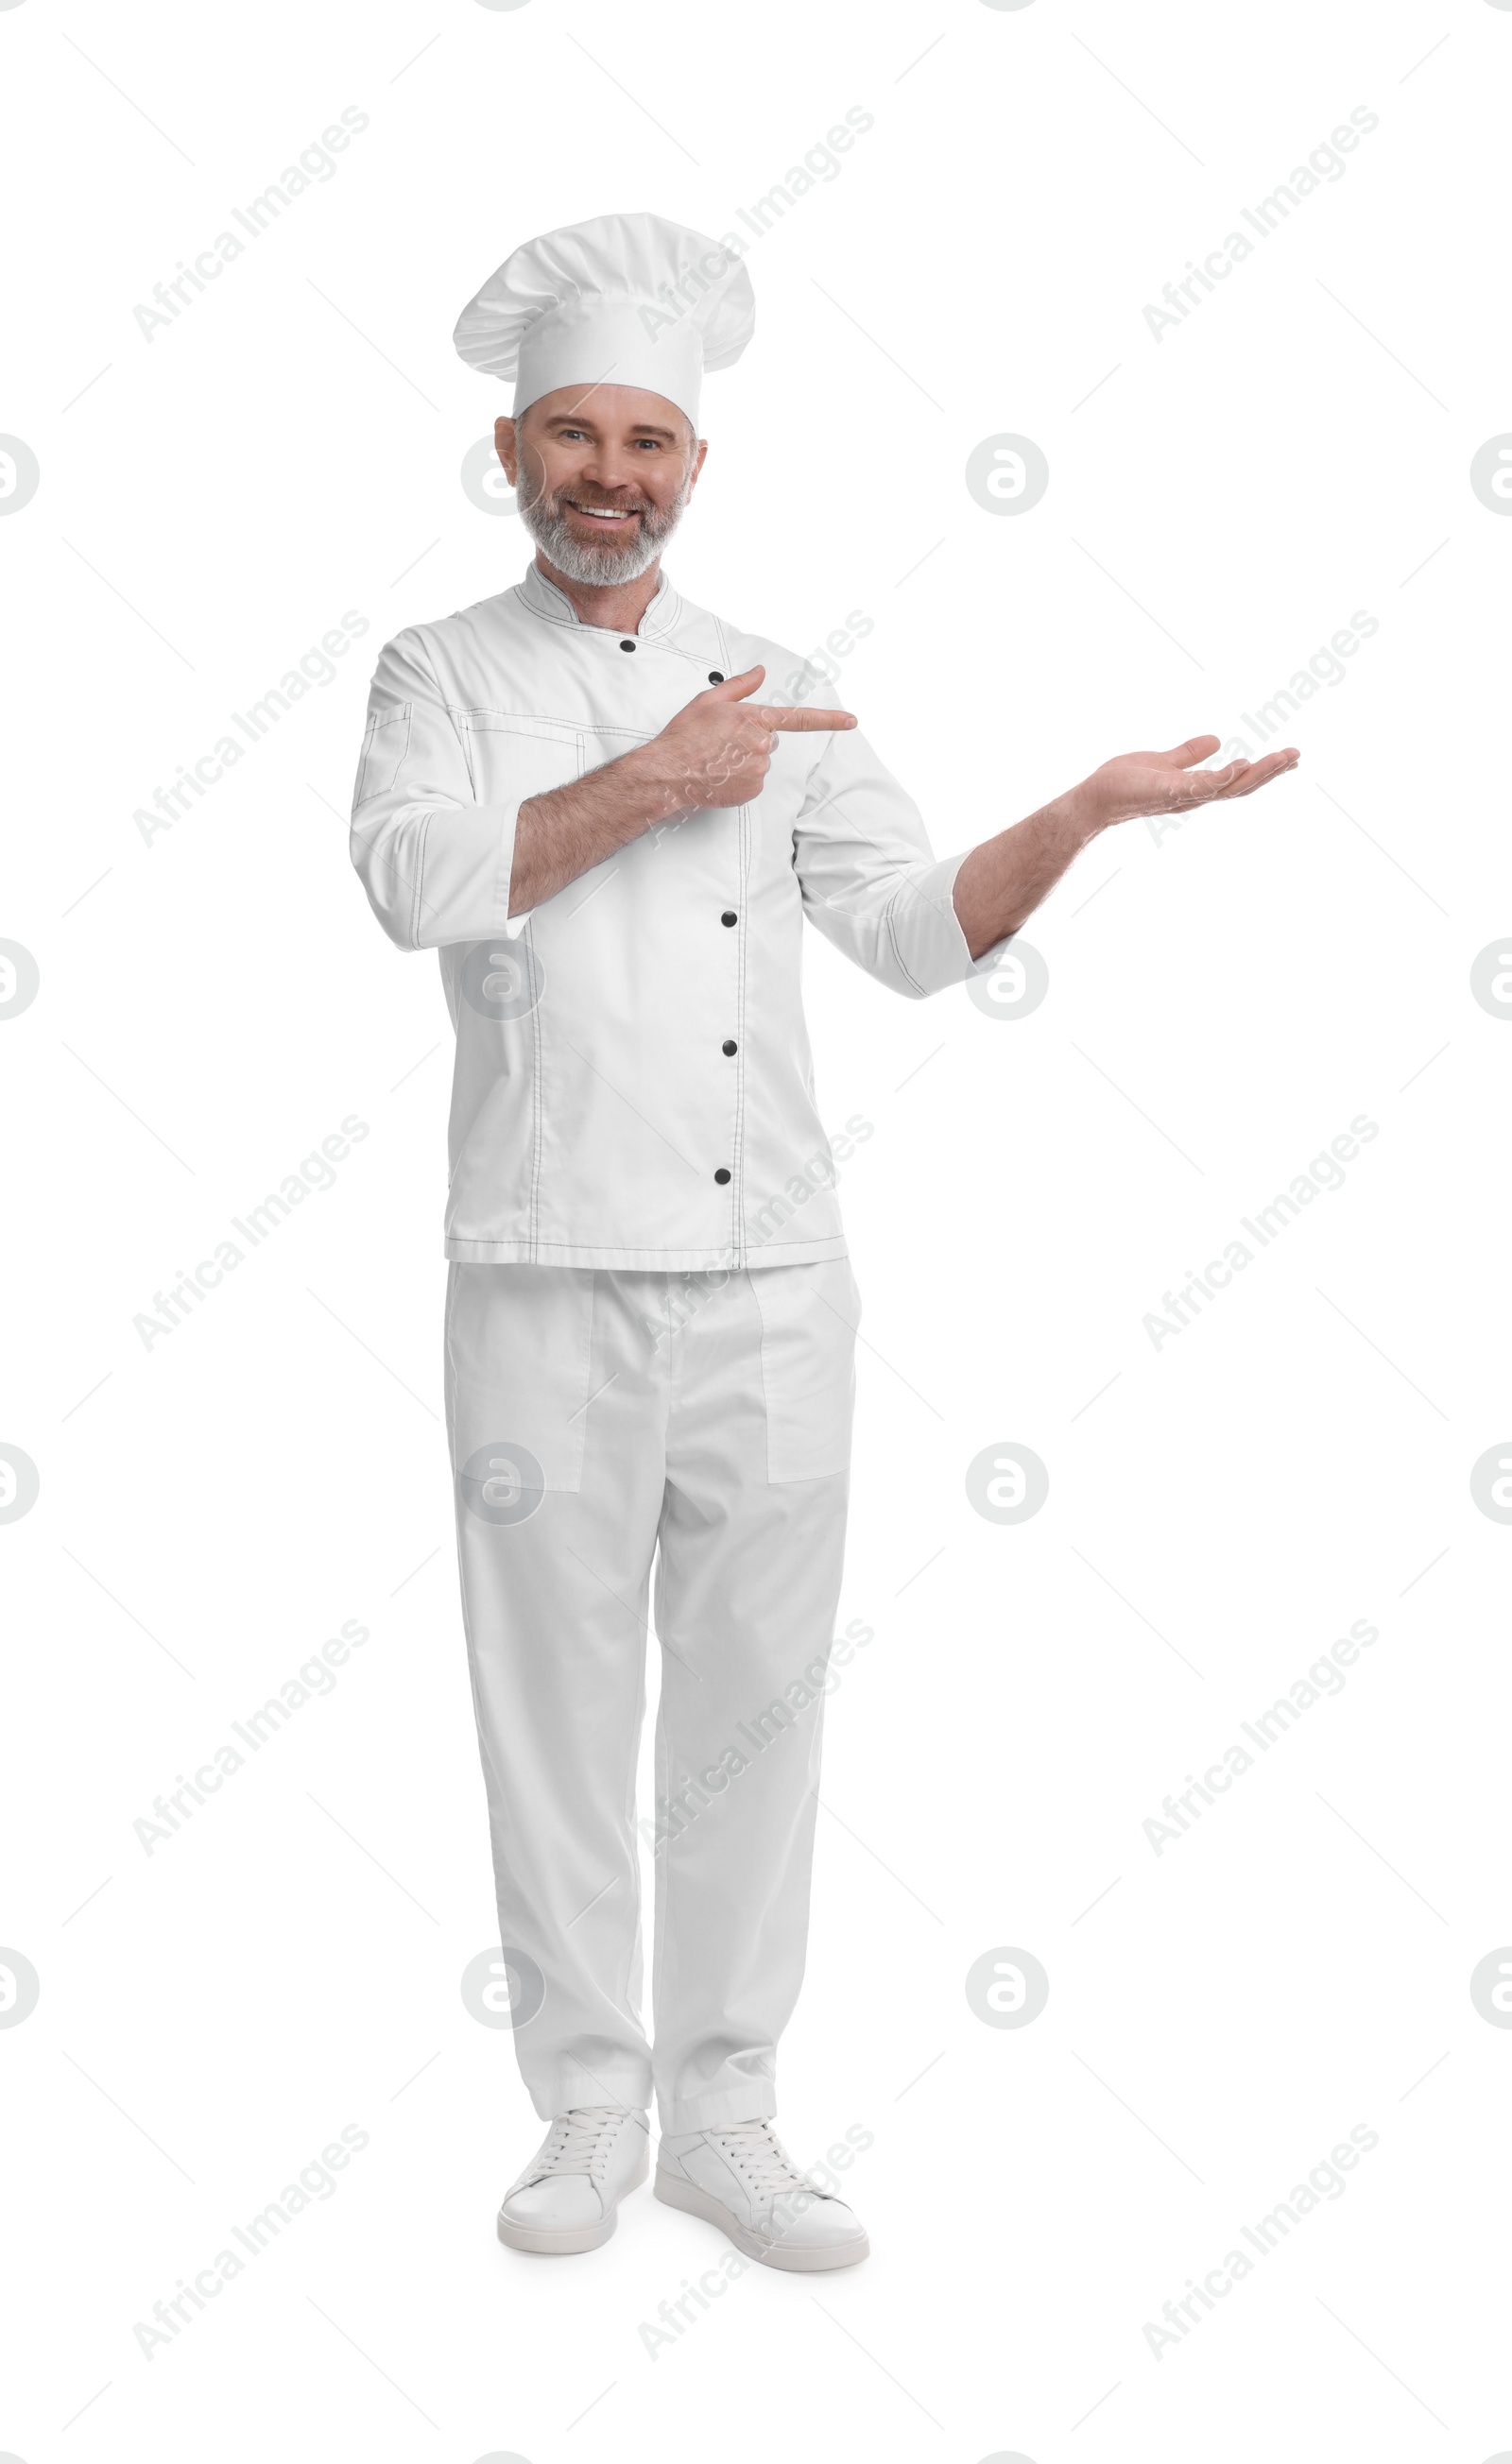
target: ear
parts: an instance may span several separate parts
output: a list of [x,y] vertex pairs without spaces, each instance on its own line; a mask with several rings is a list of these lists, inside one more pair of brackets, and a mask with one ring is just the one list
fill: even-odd
[[706,440],[699,439],[697,443],[690,482],[690,494],[701,472],[708,450]]
[[516,486],[518,473],[518,454],[516,422],[510,415],[500,415],[496,419],[494,432],[496,451],[511,486]]

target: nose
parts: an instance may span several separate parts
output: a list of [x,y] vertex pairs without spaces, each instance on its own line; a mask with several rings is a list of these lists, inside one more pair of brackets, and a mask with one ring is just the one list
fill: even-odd
[[621,450],[610,445],[597,446],[580,469],[584,482],[607,495],[630,491],[640,494],[636,474],[631,470],[631,457]]

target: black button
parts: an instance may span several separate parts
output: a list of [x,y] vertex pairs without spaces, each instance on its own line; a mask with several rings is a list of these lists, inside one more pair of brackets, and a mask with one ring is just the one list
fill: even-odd
[[729,1170],[725,1168],[719,1168],[715,1173],[714,1177],[717,1183],[723,1185],[728,1183],[732,1177]]
[[726,1056],[733,1056],[738,1049],[735,1040],[725,1040],[722,1046],[723,1053]]
[[619,646],[622,651],[633,651],[637,648],[634,639],[621,639]]
[[727,910],[723,913],[721,919],[722,924],[727,927],[734,927],[739,919],[735,912]]
[[716,685],[725,680],[722,671],[709,671],[708,681],[712,685]]

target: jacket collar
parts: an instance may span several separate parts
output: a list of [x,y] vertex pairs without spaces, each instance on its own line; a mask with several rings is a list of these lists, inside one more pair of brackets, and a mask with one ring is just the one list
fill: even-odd
[[[523,604],[533,613],[548,622],[588,629],[605,629],[584,627],[570,601],[542,571],[533,558],[518,586]],[[638,634],[640,638],[663,636],[673,632],[681,611],[681,604],[663,567],[658,574],[656,589],[640,621]]]

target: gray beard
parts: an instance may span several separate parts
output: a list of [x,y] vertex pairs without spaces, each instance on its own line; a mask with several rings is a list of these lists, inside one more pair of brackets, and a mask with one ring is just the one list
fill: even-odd
[[523,470],[517,487],[517,510],[527,531],[551,564],[568,580],[586,586],[606,586],[637,579],[652,567],[675,531],[691,495],[692,473],[666,507],[636,507],[641,517],[634,533],[622,539],[608,536],[601,540],[580,540],[571,533],[558,495],[545,496],[543,483],[528,494]]

